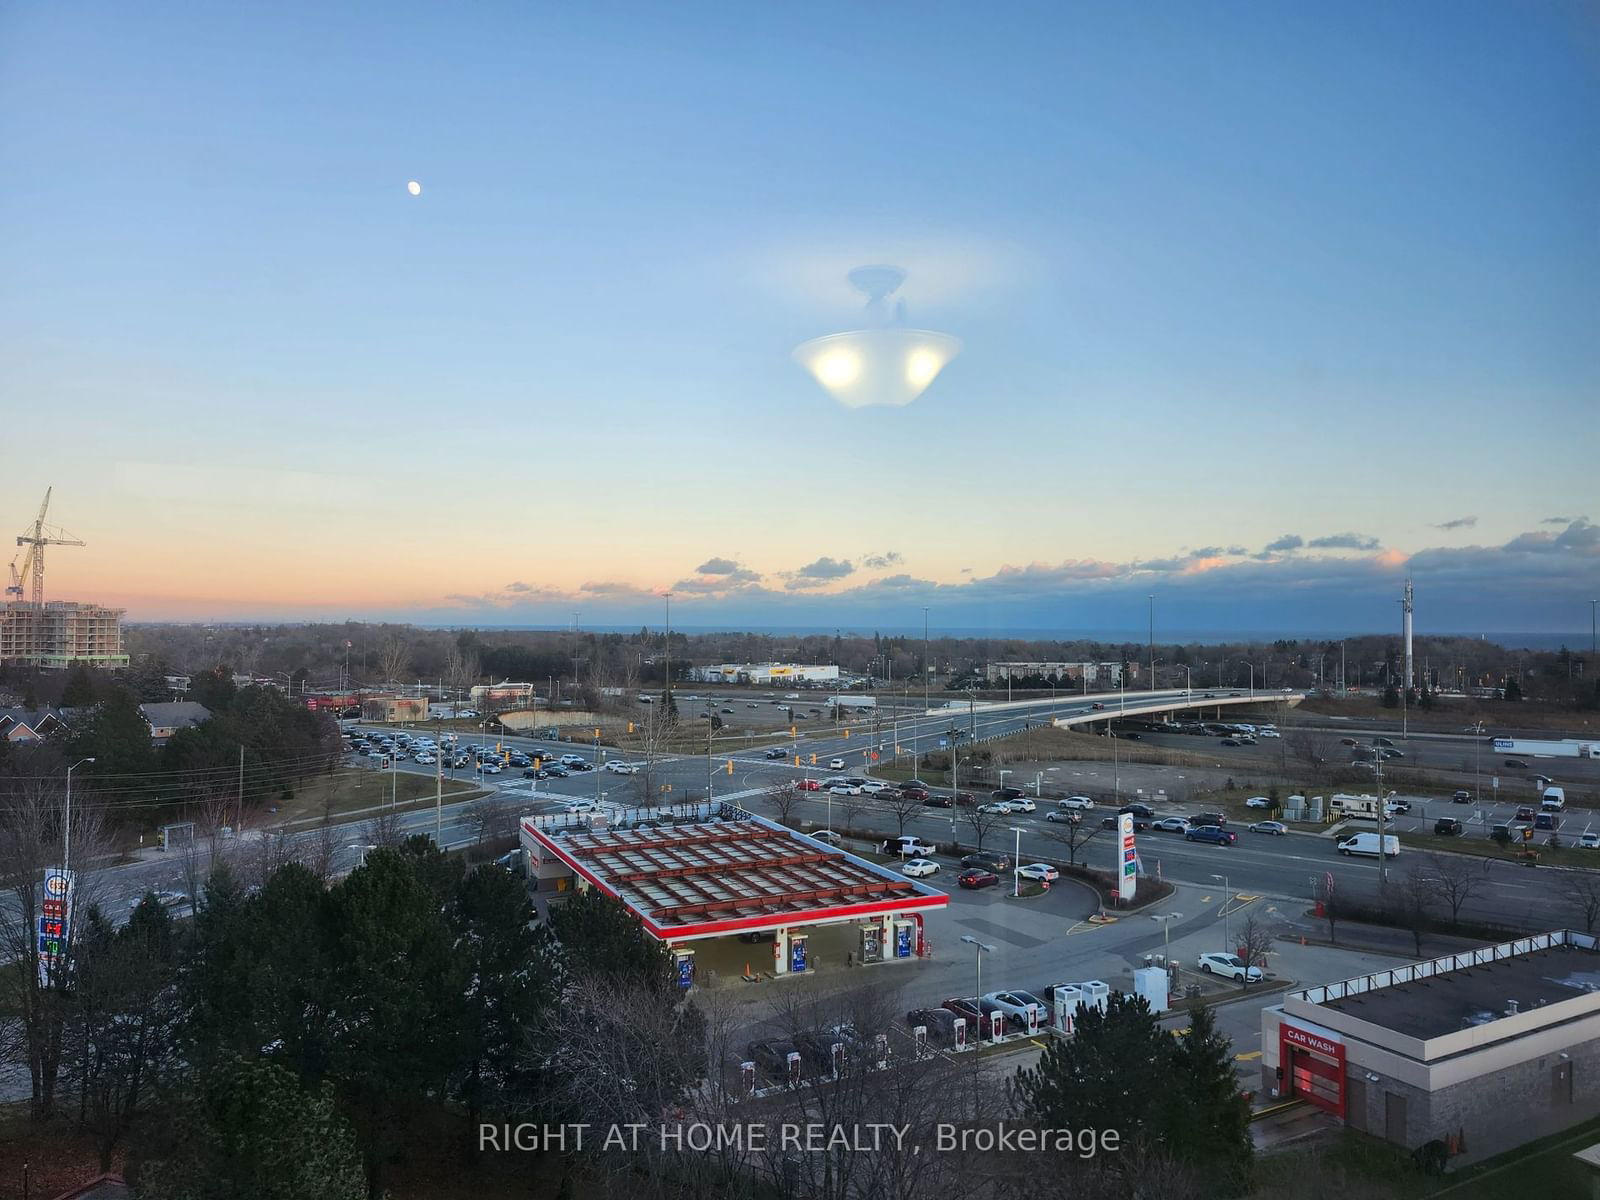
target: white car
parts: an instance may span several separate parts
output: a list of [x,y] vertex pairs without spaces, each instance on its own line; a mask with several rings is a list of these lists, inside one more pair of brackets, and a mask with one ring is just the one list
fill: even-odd
[[1264,738],[1276,739],[1282,736],[1276,729],[1270,728],[1262,728],[1257,730],[1257,737]]
[[415,755],[414,761],[420,765],[434,765],[437,761],[436,756],[426,751],[421,751]]
[[986,993],[981,999],[1002,1012],[1020,1028],[1026,1029],[1028,1009],[1035,1010],[1037,1025],[1042,1026],[1048,1022],[1048,1010],[1043,1001],[1024,991]]
[[1036,811],[1036,805],[1033,799],[1025,797],[1016,797],[1008,801],[1014,811],[1030,813]]
[[164,908],[171,910],[189,904],[189,896],[183,892],[163,889],[153,891],[130,898],[129,905],[130,910],[137,908],[147,896],[151,896]]
[[1057,809],[1050,811],[1046,814],[1045,821],[1052,823],[1079,823],[1082,817],[1078,812]]
[[1092,810],[1095,806],[1094,800],[1086,796],[1079,795],[1066,797],[1058,802],[1058,808],[1070,810]]
[[582,813],[602,811],[601,805],[595,800],[588,798],[581,798],[563,802],[562,807],[566,813]]
[[829,765],[829,769],[836,770],[844,770],[846,765],[844,759],[839,757],[835,757],[830,760]]
[[1258,809],[1271,809],[1272,803],[1268,797],[1262,796],[1255,796],[1247,799],[1244,803],[1247,808]]
[[480,771],[485,774],[497,774],[502,773],[503,769],[502,765],[498,762],[493,760],[484,760],[480,765]]
[[1005,815],[1016,811],[1011,801],[1005,800],[996,800],[977,806],[976,812],[990,814]]
[[639,772],[637,766],[620,760],[608,760],[603,765],[603,770],[619,774],[634,774]]
[[1262,971],[1258,967],[1248,966],[1233,953],[1208,953],[1200,955],[1197,964],[1201,972],[1236,979],[1243,979],[1249,982],[1258,982],[1262,977]]
[[917,858],[906,862],[902,868],[902,873],[908,877],[921,878],[934,875],[939,869],[938,863],[924,858]]
[[1049,864],[1033,863],[1018,868],[1017,873],[1020,877],[1041,882],[1051,882],[1059,879],[1059,871]]
[[1178,833],[1185,833],[1189,828],[1189,823],[1187,819],[1182,817],[1169,817],[1155,821],[1152,825],[1152,829]]
[[1580,835],[1577,844],[1579,848],[1590,849],[1600,849],[1600,832],[1586,832]]
[[824,830],[822,831],[817,831],[809,835],[814,839],[829,845],[836,846],[840,845],[842,840],[841,835],[834,831],[830,830]]
[[865,783],[860,786],[861,794],[876,795],[890,789],[890,785],[881,781],[873,780]]
[[578,764],[584,763],[587,760],[582,756],[571,753],[560,755],[559,762],[561,765],[569,767]]

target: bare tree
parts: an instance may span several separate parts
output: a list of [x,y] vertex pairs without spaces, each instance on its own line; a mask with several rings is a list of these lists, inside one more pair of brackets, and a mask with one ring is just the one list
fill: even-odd
[[378,665],[385,684],[392,685],[403,678],[409,667],[412,655],[412,648],[409,641],[397,635],[391,635],[384,638],[378,646]]
[[774,817],[779,824],[792,828],[802,795],[799,790],[791,785],[778,785],[767,790],[763,797],[772,808]]
[[968,826],[973,832],[976,850],[982,851],[985,839],[994,832],[1006,824],[1007,814],[994,811],[985,811],[986,805],[976,805],[965,810],[964,816]]
[[1452,926],[1458,924],[1460,911],[1472,896],[1480,892],[1485,878],[1476,860],[1458,854],[1441,854],[1433,857],[1431,865],[1432,877],[1436,893],[1449,909]]
[[923,802],[915,799],[896,789],[887,789],[876,795],[875,799],[878,806],[884,809],[893,816],[896,822],[896,835],[903,835],[906,821],[923,810]]
[[1382,898],[1383,904],[1397,924],[1411,932],[1417,956],[1423,955],[1423,940],[1430,921],[1430,909],[1435,893],[1434,879],[1426,864],[1413,861],[1396,877],[1392,875]]
[[465,813],[469,827],[473,830],[476,843],[480,845],[485,842],[509,835],[515,829],[515,813],[498,792],[492,792],[473,801],[467,807]]
[[1330,942],[1336,942],[1336,927],[1338,919],[1342,916],[1343,895],[1338,892],[1332,874],[1327,874],[1316,886],[1316,899],[1321,904],[1323,916],[1328,923]]
[[[1238,949],[1247,966],[1260,966],[1265,971],[1267,956],[1271,951],[1274,939],[1272,932],[1253,913],[1248,915],[1240,928],[1238,936]],[[1241,979],[1242,986],[1247,989],[1249,985],[1248,970]]]
[[1045,826],[1044,838],[1049,841],[1065,847],[1068,853],[1069,864],[1076,865],[1078,852],[1100,832],[1100,828],[1079,820],[1062,823],[1050,823]]
[[365,823],[366,836],[370,844],[379,847],[397,847],[405,840],[406,835],[400,813],[394,808],[384,808]]
[[444,679],[453,698],[458,700],[480,677],[480,669],[478,655],[473,651],[464,651],[453,642],[446,650],[443,671]]
[[847,791],[842,794],[831,796],[830,806],[839,811],[844,833],[853,830],[857,820],[867,808],[867,802],[865,796]]
[[1587,870],[1575,870],[1561,873],[1560,889],[1565,899],[1582,914],[1584,932],[1593,932],[1596,924],[1600,921],[1600,873]]
[[[16,1027],[16,1055],[26,1061],[31,1085],[30,1113],[38,1121],[54,1114],[63,1062],[63,1031],[70,999],[61,979],[53,975],[41,983],[36,949],[45,869],[62,865],[64,811],[62,790],[50,779],[22,777],[8,783],[0,809],[0,941],[0,957],[7,965],[0,968],[0,1009],[15,1016],[3,1024]],[[101,869],[111,847],[100,807],[89,794],[77,793],[71,817],[72,868],[76,874],[74,889],[75,923],[81,924],[87,912],[105,899]]]

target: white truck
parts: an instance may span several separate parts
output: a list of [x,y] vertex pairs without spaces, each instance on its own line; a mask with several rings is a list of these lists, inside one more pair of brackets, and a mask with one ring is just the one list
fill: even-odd
[[877,707],[877,702],[875,698],[870,696],[832,696],[827,699],[826,706],[831,709],[872,709]]
[[1547,786],[1542,793],[1541,802],[1541,809],[1547,812],[1560,812],[1564,810],[1565,804],[1564,789],[1559,786]]
[[[1346,856],[1359,855],[1373,857],[1379,857],[1379,835],[1374,832],[1361,832],[1341,840],[1337,844],[1338,853]],[[1391,859],[1399,856],[1400,846],[1398,836],[1385,834],[1382,840],[1382,854]]]

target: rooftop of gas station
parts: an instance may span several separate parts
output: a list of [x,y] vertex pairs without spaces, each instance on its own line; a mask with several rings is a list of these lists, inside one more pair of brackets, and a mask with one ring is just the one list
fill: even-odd
[[740,818],[654,828],[567,830],[562,837],[536,819],[524,818],[523,829],[548,856],[559,860],[587,882],[620,900],[656,938],[673,942],[744,932],[848,921],[865,921],[941,908],[949,902],[943,893],[881,866],[753,815]]

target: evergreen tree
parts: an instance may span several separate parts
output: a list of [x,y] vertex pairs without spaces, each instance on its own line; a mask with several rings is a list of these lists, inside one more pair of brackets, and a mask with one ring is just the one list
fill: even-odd
[[548,928],[559,944],[563,968],[572,974],[607,979],[621,985],[642,986],[668,994],[676,988],[670,956],[663,945],[651,937],[619,901],[593,888],[577,891],[559,906],[551,906]]
[[201,1074],[198,1087],[174,1101],[170,1118],[156,1134],[157,1145],[151,1159],[140,1164],[136,1194],[140,1200],[206,1200],[224,1195],[232,1200],[364,1200],[368,1193],[356,1138],[347,1120],[338,1112],[330,1086],[322,1085],[306,1090],[290,1070],[269,1060],[221,1059]]
[[1514,676],[1509,676],[1506,681],[1503,694],[1506,701],[1511,702],[1520,702],[1523,698],[1523,692],[1519,680]]
[[98,700],[98,691],[95,680],[84,663],[75,663],[69,670],[63,689],[61,706],[72,708],[91,708]]
[[1144,998],[1114,992],[1103,1014],[1098,1007],[1079,1008],[1073,1038],[1052,1038],[1035,1066],[1020,1068],[1011,1084],[1014,1099],[1025,1118],[1047,1127],[1078,1127],[1089,1113],[1098,1128],[1119,1130],[1124,1143],[1154,1134],[1163,1097],[1172,1085],[1173,1038],[1160,1027]]
[[1205,1005],[1191,1012],[1189,1033],[1174,1046],[1171,1078],[1160,1126],[1167,1153],[1194,1169],[1206,1195],[1239,1196],[1248,1191],[1253,1161],[1253,1145],[1249,1130],[1249,1107],[1240,1092],[1233,1068],[1232,1042],[1218,1032],[1212,1008]]
[[1385,688],[1382,694],[1381,701],[1382,705],[1387,708],[1397,708],[1400,704],[1400,698],[1398,690],[1391,684]]
[[155,753],[152,747],[150,726],[138,709],[137,703],[128,692],[114,688],[90,710],[74,722],[67,750],[73,758],[95,758],[91,768],[94,775],[143,775],[154,769]]

